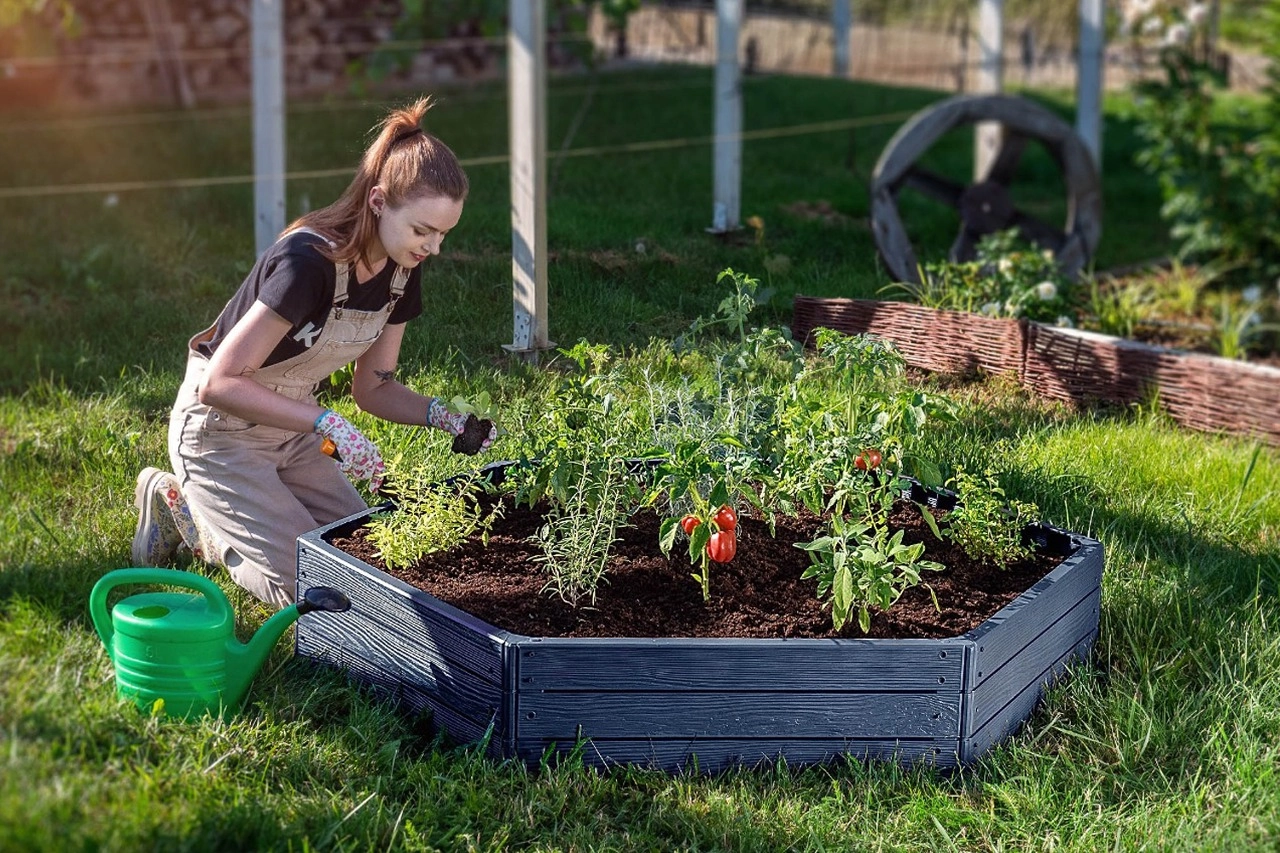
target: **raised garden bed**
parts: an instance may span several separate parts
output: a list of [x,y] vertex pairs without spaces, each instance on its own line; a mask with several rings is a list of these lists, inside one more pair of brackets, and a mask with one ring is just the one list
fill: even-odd
[[793,307],[793,333],[797,340],[806,340],[820,326],[849,334],[875,334],[893,343],[911,366],[939,372],[961,373],[979,369],[989,373],[1014,373],[1028,390],[1049,398],[1079,404],[1098,402],[1129,404],[1155,397],[1174,421],[1193,429],[1254,437],[1280,446],[1280,368],[1148,344],[1096,333],[1018,320],[1000,319],[900,302],[795,296]]
[[[949,767],[975,760],[1024,722],[1047,684],[1090,648],[1098,629],[1103,550],[1096,541],[1041,524],[1028,528],[1028,535],[1044,552],[1065,556],[1059,564],[987,620],[960,635],[933,639],[826,639],[571,637],[532,636],[501,629],[345,552],[334,544],[366,525],[376,508],[299,537],[298,589],[324,584],[344,590],[353,602],[349,613],[297,627],[297,654],[342,667],[356,679],[384,691],[413,711],[430,711],[436,724],[459,742],[486,740],[489,755],[536,765],[547,751],[581,750],[583,761],[594,766],[632,763],[675,771],[711,771],[785,758],[792,766],[824,762],[842,755]],[[947,497],[921,491],[916,498],[936,502]]]

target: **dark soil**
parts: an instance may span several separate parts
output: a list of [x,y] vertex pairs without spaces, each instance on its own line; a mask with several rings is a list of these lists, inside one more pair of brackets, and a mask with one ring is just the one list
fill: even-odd
[[[939,638],[959,635],[976,627],[1046,575],[1063,557],[1041,556],[1003,570],[972,561],[957,548],[932,536],[913,503],[901,502],[891,518],[891,526],[906,530],[904,542],[927,541],[925,557],[944,564],[945,571],[923,573],[925,585],[907,590],[889,612],[873,612],[870,634],[862,635],[855,615],[839,634],[833,631],[829,608],[816,598],[816,580],[800,580],[809,563],[808,553],[792,546],[820,536],[821,520],[807,514],[800,518],[778,517],[774,536],[762,520],[745,515],[739,520],[737,554],[729,564],[711,564],[710,601],[705,603],[687,556],[687,543],[680,536],[669,559],[657,547],[660,520],[652,511],[641,511],[620,534],[594,604],[574,609],[543,589],[547,576],[542,564],[532,559],[542,552],[532,538],[543,521],[541,513],[508,505],[484,546],[478,538],[450,551],[428,555],[414,567],[388,573],[499,628],[523,635],[557,637],[723,637],[756,638],[811,637]],[[334,546],[387,572],[361,529],[348,538],[335,540]]]
[[451,447],[452,452],[469,455],[476,455],[481,450],[493,427],[493,422],[488,419],[480,419],[473,413],[466,418],[463,431],[454,437]]

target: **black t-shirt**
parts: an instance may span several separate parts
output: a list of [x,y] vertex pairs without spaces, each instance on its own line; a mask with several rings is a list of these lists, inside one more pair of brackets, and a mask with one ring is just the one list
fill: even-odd
[[[266,360],[264,366],[275,364],[301,354],[316,341],[331,311],[336,284],[336,266],[317,251],[324,241],[313,234],[298,232],[276,242],[259,258],[248,276],[220,314],[212,339],[196,347],[207,356],[212,356],[225,337],[256,301],[261,301],[291,324],[291,328]],[[379,311],[390,301],[390,284],[397,266],[388,259],[381,271],[362,285],[356,283],[353,264],[348,280],[346,308],[364,311]],[[422,313],[421,266],[410,271],[404,292],[391,313],[387,324],[403,324]]]

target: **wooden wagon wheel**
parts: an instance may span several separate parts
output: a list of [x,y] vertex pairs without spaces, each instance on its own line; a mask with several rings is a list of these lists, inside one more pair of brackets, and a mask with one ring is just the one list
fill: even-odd
[[[1027,99],[1006,95],[959,95],[937,103],[916,114],[896,132],[883,151],[873,172],[871,207],[873,230],[879,251],[897,281],[920,283],[916,256],[898,210],[897,196],[907,186],[960,212],[961,226],[947,256],[953,261],[973,260],[979,240],[987,234],[1016,227],[1022,238],[1054,253],[1058,265],[1066,274],[1074,276],[1090,261],[1101,234],[1101,188],[1092,156],[1072,127],[1047,109]],[[1021,155],[1030,140],[1041,142],[1063,172],[1067,193],[1066,223],[1062,229],[1015,208],[1009,190]],[[923,154],[949,130],[980,122],[996,122],[1003,126],[1003,143],[978,181],[967,185],[916,164]]]

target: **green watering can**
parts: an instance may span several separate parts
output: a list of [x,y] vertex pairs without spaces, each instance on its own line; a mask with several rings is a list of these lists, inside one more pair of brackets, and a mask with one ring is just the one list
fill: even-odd
[[[301,616],[312,611],[343,612],[351,606],[347,596],[335,589],[319,586],[306,591],[303,601],[279,611],[264,623],[248,644],[241,644],[233,634],[234,614],[220,587],[204,576],[170,569],[128,568],[109,572],[96,583],[90,595],[89,608],[92,621],[114,664],[118,695],[132,699],[142,711],[152,711],[159,699],[166,714],[189,718],[211,710],[227,714],[237,709],[252,679],[283,632]],[[124,598],[108,613],[106,602],[110,590],[124,584],[156,584],[183,588],[193,592],[149,592]]]

